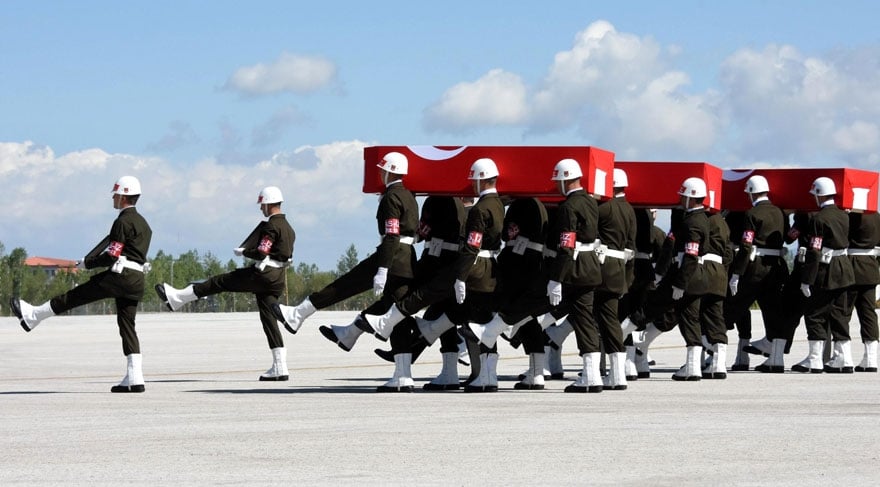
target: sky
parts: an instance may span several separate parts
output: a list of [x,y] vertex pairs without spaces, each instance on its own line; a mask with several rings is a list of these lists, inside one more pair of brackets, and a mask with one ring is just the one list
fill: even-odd
[[363,194],[363,147],[378,145],[585,145],[612,150],[619,160],[706,161],[723,168],[772,167],[844,167],[880,169],[880,5],[874,1],[552,1],[341,2],[259,1],[62,2],[9,0],[0,18],[0,240],[7,251],[22,246],[30,255],[78,259],[107,234],[115,215],[109,191],[120,175],[137,175],[144,189],[138,208],[154,230],[150,254],[211,253],[224,262],[262,218],[255,200],[262,187],[276,184],[285,195],[284,210],[297,233],[294,259],[330,271],[352,243],[362,258],[375,249],[377,195]]

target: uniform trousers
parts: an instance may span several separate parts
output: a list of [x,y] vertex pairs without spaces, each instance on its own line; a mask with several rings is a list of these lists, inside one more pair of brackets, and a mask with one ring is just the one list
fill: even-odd
[[872,284],[867,285],[854,285],[848,289],[848,301],[849,307],[847,315],[851,316],[854,309],[860,322],[860,336],[863,342],[876,341],[880,338],[880,332],[878,332],[878,319],[876,309],[876,286]]

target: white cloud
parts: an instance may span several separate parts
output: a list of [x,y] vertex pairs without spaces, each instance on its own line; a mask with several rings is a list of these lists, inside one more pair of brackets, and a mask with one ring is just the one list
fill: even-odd
[[278,59],[269,64],[260,63],[250,66],[239,67],[225,83],[224,88],[241,92],[248,95],[262,95],[282,92],[303,93],[314,92],[331,84],[336,78],[337,69],[334,63],[324,57],[299,55],[284,52],[280,55]]
[[138,205],[154,231],[150,255],[159,250],[174,254],[191,250],[210,251],[224,260],[233,257],[230,252],[262,218],[256,200],[259,190],[268,185],[279,185],[285,197],[284,209],[297,232],[298,242],[295,261],[317,263],[323,268],[331,269],[350,244],[355,243],[362,256],[374,248],[377,240],[374,216],[376,199],[362,193],[364,142],[353,140],[298,148],[253,164],[222,164],[214,159],[205,159],[186,166],[179,166],[162,159],[108,153],[97,148],[56,156],[50,147],[38,147],[31,142],[0,143],[0,204],[4,209],[2,241],[7,250],[22,246],[32,255],[78,258],[107,233],[114,217],[110,189],[119,175],[132,174],[141,180],[144,193]]
[[424,126],[430,131],[440,130],[451,132],[461,132],[479,126],[515,125],[524,122],[526,115],[526,89],[520,77],[499,69],[493,69],[475,82],[462,82],[448,89],[441,98],[425,111]]

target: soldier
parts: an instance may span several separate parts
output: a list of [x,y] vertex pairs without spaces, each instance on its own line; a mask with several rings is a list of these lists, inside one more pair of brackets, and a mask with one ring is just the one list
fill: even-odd
[[[378,296],[389,294],[399,297],[406,293],[406,287],[414,277],[416,257],[413,245],[418,228],[418,205],[413,194],[403,185],[403,178],[408,172],[408,160],[402,153],[390,152],[379,161],[380,176],[385,187],[376,214],[380,243],[375,252],[360,262],[348,272],[320,290],[311,294],[297,306],[276,305],[272,308],[276,317],[283,322],[289,332],[296,333],[305,319],[315,312],[371,289]],[[349,351],[363,332],[352,323],[346,326],[320,327],[322,335],[334,342],[345,351]],[[378,300],[367,309],[371,312],[383,312],[388,309],[392,298]]]
[[113,206],[120,212],[111,227],[109,235],[105,238],[76,265],[80,269],[91,269],[99,267],[108,267],[108,269],[94,275],[86,282],[63,294],[53,298],[39,306],[34,306],[16,297],[11,298],[11,309],[26,332],[33,330],[42,320],[101,299],[114,297],[117,311],[117,323],[122,341],[122,347],[126,360],[126,374],[119,384],[111,388],[112,393],[137,393],[145,391],[142,369],[142,359],[135,321],[138,303],[143,298],[145,265],[152,234],[151,229],[145,220],[137,211],[135,206],[141,194],[140,180],[132,176],[123,176],[115,182],[112,192]]
[[257,203],[266,220],[260,222],[245,240],[233,252],[238,256],[243,256],[258,261],[253,265],[237,269],[231,272],[211,277],[202,282],[177,289],[166,283],[156,284],[155,289],[160,299],[172,311],[177,311],[185,304],[200,298],[225,292],[253,293],[258,306],[260,319],[273,359],[272,366],[259,377],[259,381],[288,381],[289,375],[283,338],[272,309],[286,288],[285,272],[293,256],[295,233],[281,209],[283,194],[277,186],[267,186],[259,193]]
[[770,359],[755,368],[762,372],[782,373],[785,369],[783,356],[787,341],[787,335],[782,328],[782,287],[788,276],[788,269],[784,259],[785,251],[783,247],[785,236],[788,231],[788,221],[783,211],[771,203],[768,196],[770,190],[768,182],[763,176],[755,175],[747,180],[745,188],[752,205],[745,215],[738,252],[731,267],[729,285],[731,298],[725,305],[725,321],[729,323],[739,323],[755,301],[759,304],[766,332],[766,338],[750,345],[740,347],[749,352],[768,353]]
[[855,283],[848,291],[848,317],[855,309],[860,325],[860,334],[864,347],[864,354],[860,364],[853,369],[857,372],[878,372],[878,321],[876,311],[876,287],[880,282],[880,270],[877,259],[880,242],[880,214],[875,212],[869,213],[849,212],[849,245],[847,252],[853,268]]
[[[429,305],[440,302],[452,296],[460,306],[453,313],[447,312],[435,321],[417,320],[419,333],[430,343],[443,333],[458,324],[462,324],[470,320],[484,322],[490,320],[493,303],[492,297],[496,283],[495,255],[500,248],[504,209],[495,185],[499,174],[496,164],[491,159],[483,158],[473,162],[468,176],[478,200],[468,212],[465,228],[465,241],[455,262],[433,278],[412,289],[405,295],[397,297],[385,314],[369,309],[359,314],[355,321],[360,330],[376,335],[380,339],[387,339],[401,321]],[[495,372],[497,353],[482,350],[479,359],[480,375],[464,388],[466,392],[497,392],[497,379]],[[396,362],[395,377],[405,377],[409,370],[409,356],[405,364]],[[397,387],[401,393],[412,389],[410,377],[408,389],[405,382],[385,384],[389,391]]]
[[[809,354],[805,359],[792,367],[792,371],[819,373],[823,371],[831,373],[853,373],[849,328],[849,317],[846,313],[847,307],[847,288],[855,283],[851,260],[846,258],[849,230],[849,220],[845,212],[836,206],[834,200],[836,193],[835,183],[829,178],[821,176],[813,182],[810,193],[814,195],[819,211],[811,217],[808,227],[808,246],[805,253],[800,286],[802,293],[807,299],[804,317],[807,328],[809,344]],[[829,326],[834,342],[834,354],[832,360],[823,366],[822,361],[824,346]]]
[[626,172],[616,167],[613,172],[613,197],[598,206],[598,235],[601,242],[599,250],[599,259],[601,264],[602,282],[595,290],[594,312],[602,340],[604,352],[610,356],[610,373],[605,376],[605,389],[623,390],[627,388],[626,357],[621,326],[618,316],[618,307],[621,296],[625,295],[634,279],[633,261],[636,235],[636,213],[626,199],[625,190],[628,186],[628,178]]
[[702,379],[727,379],[726,364],[727,330],[724,318],[724,300],[727,294],[728,280],[728,268],[733,258],[733,252],[730,242],[730,231],[722,212],[714,212],[709,218],[709,237],[705,243],[706,251],[702,258],[702,264],[705,269],[708,287],[700,302],[700,318],[702,334],[706,341],[707,351],[712,357],[711,362],[702,373]]

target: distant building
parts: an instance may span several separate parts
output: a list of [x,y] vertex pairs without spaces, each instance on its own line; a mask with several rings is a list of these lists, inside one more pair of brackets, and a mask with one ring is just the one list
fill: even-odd
[[24,262],[25,266],[36,268],[41,268],[49,277],[53,277],[59,272],[68,272],[75,273],[79,270],[76,267],[77,261],[73,260],[61,259],[45,257],[29,257]]

